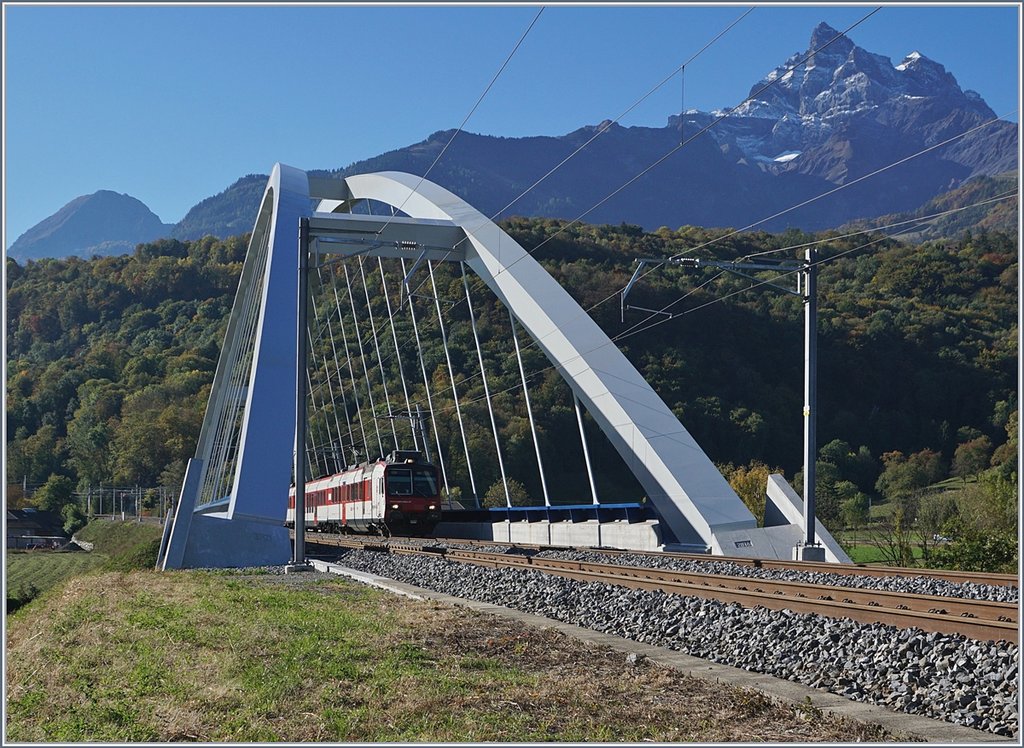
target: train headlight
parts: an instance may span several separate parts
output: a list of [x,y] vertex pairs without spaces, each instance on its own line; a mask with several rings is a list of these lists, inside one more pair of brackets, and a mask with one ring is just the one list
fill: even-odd
[[436,505],[432,505],[434,504],[428,506],[429,511],[430,510],[436,510]]
[[397,510],[399,509],[399,505],[397,504],[392,504],[391,507],[393,510]]

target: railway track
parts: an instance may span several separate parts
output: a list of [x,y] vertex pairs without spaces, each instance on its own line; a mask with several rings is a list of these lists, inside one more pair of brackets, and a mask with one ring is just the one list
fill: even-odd
[[[452,544],[487,546],[501,546],[530,550],[562,550],[591,551],[610,556],[632,555],[706,562],[710,560],[735,563],[742,566],[771,570],[788,570],[858,576],[916,577],[945,580],[956,583],[972,583],[1016,587],[1020,585],[1017,575],[992,573],[931,569],[891,567],[873,567],[860,564],[843,564],[800,561],[767,560],[736,556],[712,556],[692,553],[594,548],[551,547],[547,546],[452,538],[438,538],[430,541],[441,545]],[[425,542],[419,538],[391,538],[390,542],[401,544],[415,544]]]
[[[978,640],[1000,640],[1019,643],[1018,604],[949,597],[891,592],[882,590],[835,586],[769,579],[689,572],[615,564],[545,558],[521,553],[501,553],[443,547],[438,540],[427,546],[422,539],[364,539],[322,534],[309,534],[307,543],[390,552],[395,554],[441,556],[450,560],[494,568],[525,568],[572,579],[707,598],[746,606],[817,614],[834,618],[846,618],[862,623],[882,623],[900,627],[963,635]],[[834,565],[761,561],[762,568],[799,568],[824,566],[835,574]],[[881,570],[853,567],[857,573],[873,572],[876,577]],[[681,557],[708,560],[706,556],[675,554]],[[959,573],[953,572],[954,581],[963,581]],[[1017,580],[1006,578],[1002,583],[1011,584]],[[476,543],[491,546],[508,544]],[[938,578],[951,579],[944,574]]]

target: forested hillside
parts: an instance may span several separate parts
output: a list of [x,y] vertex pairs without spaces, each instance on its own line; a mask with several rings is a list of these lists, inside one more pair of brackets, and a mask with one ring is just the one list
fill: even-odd
[[[7,483],[42,483],[55,474],[81,484],[178,485],[186,459],[193,453],[246,245],[244,236],[221,241],[209,237],[196,241],[165,240],[138,246],[132,256],[30,262],[24,267],[8,259]],[[986,231],[915,245],[863,235],[820,243],[821,256],[838,258],[821,265],[819,437],[824,462],[822,511],[838,518],[845,482],[861,493],[886,494],[886,478],[925,464],[931,481],[963,473],[969,451],[977,474],[992,464],[1013,468],[1016,459],[1017,249],[1013,234]],[[802,434],[802,315],[800,299],[736,277],[663,268],[647,275],[631,292],[630,304],[685,313],[648,330],[625,335],[618,343],[716,463],[744,468],[760,463],[782,468],[791,480],[799,469]],[[504,228],[528,250],[545,242],[535,255],[585,309],[605,300],[591,314],[613,338],[647,317],[631,310],[622,324],[616,292],[628,282],[636,257],[659,257],[686,251],[725,233],[692,227],[647,233],[634,226],[572,226],[545,219],[511,219]],[[497,398],[497,416],[506,431],[506,467],[536,496],[539,490],[514,358],[510,358],[508,317],[500,305],[481,296],[475,305],[493,391],[509,390]],[[545,443],[569,447],[551,490],[579,499],[582,462],[571,398],[535,347],[526,354],[534,401]],[[776,257],[796,257],[795,246],[831,235],[791,233],[736,235],[697,251],[698,256],[729,258],[784,248]],[[468,438],[480,458],[481,492],[495,480],[493,446],[482,405],[469,403],[483,393],[480,381],[468,375],[459,388],[476,422]],[[440,338],[424,320],[424,355],[436,388],[437,408],[451,406]],[[474,352],[464,304],[452,306],[450,344],[456,361],[474,361]],[[603,500],[636,500],[639,486],[616,470],[607,470],[599,487]],[[453,476],[465,460],[453,418],[439,423]],[[461,279],[449,268],[437,269],[440,297],[462,299]],[[378,277],[370,289],[377,319],[387,319]],[[398,319],[400,341],[413,338],[407,317]],[[619,465],[610,447],[597,445],[599,458]],[[317,304],[324,315],[335,302],[329,296]],[[388,288],[397,297],[397,276]]]

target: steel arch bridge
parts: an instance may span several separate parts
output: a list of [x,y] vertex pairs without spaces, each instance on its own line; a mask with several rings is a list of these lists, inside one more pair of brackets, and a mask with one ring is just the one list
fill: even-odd
[[[284,526],[296,441],[295,429],[297,373],[299,222],[306,217],[317,252],[464,262],[506,306],[561,375],[640,482],[662,522],[682,544],[720,554],[788,557],[801,535],[802,501],[778,475],[768,485],[770,527],[761,527],[690,434],[624,355],[568,293],[512,238],[480,212],[437,184],[406,173],[388,172],[322,180],[277,163],[269,179],[253,231],[194,458],[189,461],[173,524],[168,523],[160,553],[160,568],[223,567],[286,563],[290,557],[289,533]],[[402,212],[387,218],[350,213],[354,204],[370,199]],[[818,538],[831,561],[849,561],[819,522]]]

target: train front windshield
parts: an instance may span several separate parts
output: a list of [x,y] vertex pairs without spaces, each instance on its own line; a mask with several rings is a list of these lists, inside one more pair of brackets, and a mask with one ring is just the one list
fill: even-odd
[[387,479],[388,483],[388,495],[395,496],[405,496],[434,497],[438,495],[438,490],[436,470],[432,468],[418,468],[408,469],[391,467],[388,471]]

